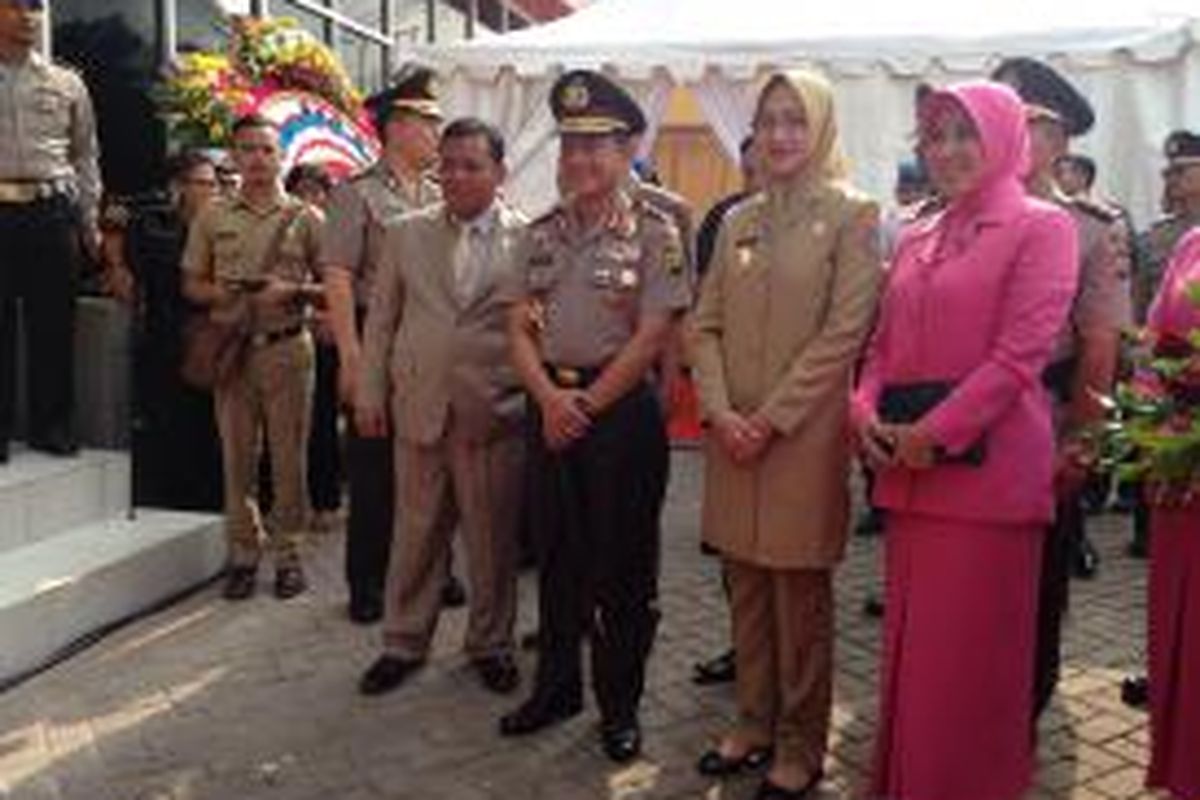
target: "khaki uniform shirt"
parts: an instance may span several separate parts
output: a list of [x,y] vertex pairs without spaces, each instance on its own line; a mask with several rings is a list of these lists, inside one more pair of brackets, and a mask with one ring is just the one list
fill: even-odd
[[[240,196],[228,201],[217,201],[198,215],[191,226],[182,262],[185,273],[218,283],[233,283],[242,280],[271,276],[298,283],[315,279],[322,219],[321,211],[281,192],[273,205],[266,209],[253,208]],[[298,302],[257,314],[253,324],[257,331],[280,331],[304,323],[304,305]],[[279,244],[275,261],[269,265],[264,263],[268,248],[284,218],[285,211],[296,206],[302,207],[292,218]]]
[[1059,201],[1071,214],[1076,223],[1079,240],[1080,267],[1078,287],[1067,322],[1056,345],[1052,362],[1065,360],[1075,356],[1077,338],[1080,331],[1100,329],[1121,330],[1132,324],[1128,265],[1119,239],[1125,234],[1117,216],[1108,210],[1085,201],[1064,199]]
[[1134,277],[1134,304],[1138,322],[1144,322],[1150,305],[1156,295],[1169,259],[1178,241],[1192,228],[1200,225],[1200,215],[1185,216],[1173,215],[1156,220],[1139,238],[1138,247],[1139,259],[1138,268]]
[[685,311],[690,303],[689,278],[679,234],[672,220],[659,209],[621,193],[611,218],[590,230],[580,229],[569,212],[561,206],[529,224],[522,255],[518,258],[514,285],[510,288],[510,299],[533,298],[541,322],[540,343],[543,360],[557,365],[581,368],[600,367],[617,355],[635,333],[641,317]]
[[380,162],[335,188],[331,196],[327,212],[328,223],[323,234],[320,258],[322,268],[350,268],[354,277],[354,289],[356,305],[365,308],[370,299],[372,282],[380,264],[386,227],[408,213],[440,200],[440,189],[430,180],[424,177],[413,183],[402,182],[384,162]]
[[92,105],[84,81],[73,71],[53,64],[34,52],[25,62],[15,65],[0,62],[0,182],[61,182],[77,194],[85,224],[92,226],[96,224],[102,187],[98,163],[98,146]]

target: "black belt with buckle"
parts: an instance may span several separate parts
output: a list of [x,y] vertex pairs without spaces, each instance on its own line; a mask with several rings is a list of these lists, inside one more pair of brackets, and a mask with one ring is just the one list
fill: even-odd
[[565,388],[584,388],[596,380],[603,371],[603,367],[591,367],[585,368],[548,364],[544,365],[547,373],[556,385]]
[[297,325],[276,331],[256,333],[250,337],[250,344],[254,347],[262,347],[271,345],[281,341],[298,335],[303,332],[304,328],[302,325]]

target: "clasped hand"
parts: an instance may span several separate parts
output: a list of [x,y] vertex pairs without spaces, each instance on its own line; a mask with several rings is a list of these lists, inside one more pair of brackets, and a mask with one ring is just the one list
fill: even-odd
[[760,458],[767,448],[775,434],[774,429],[766,419],[757,415],[746,417],[734,411],[725,411],[714,419],[713,427],[719,443],[733,461],[738,464],[748,464]]
[[923,470],[932,467],[935,462],[935,444],[928,434],[912,424],[886,424],[873,417],[860,427],[858,433],[858,443],[861,454],[871,468],[877,470],[899,466],[914,470]]
[[576,389],[556,388],[540,404],[542,416],[542,428],[544,440],[551,451],[559,451],[564,450],[587,433],[592,424],[592,404],[586,392]]

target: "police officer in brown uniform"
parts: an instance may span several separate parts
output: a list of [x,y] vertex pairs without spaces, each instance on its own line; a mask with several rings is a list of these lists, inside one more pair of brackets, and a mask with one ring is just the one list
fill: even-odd
[[[387,226],[402,215],[440,200],[440,192],[430,173],[436,159],[437,131],[442,119],[432,71],[411,64],[401,69],[387,88],[369,98],[366,103],[383,144],[383,155],[376,164],[333,190],[320,254],[331,324],[336,339],[339,359],[338,381],[342,404],[354,408],[362,359],[361,331],[375,276],[379,268]],[[350,494],[346,541],[345,572],[350,595],[349,616],[355,623],[373,623],[382,617],[394,512],[392,443],[384,436],[362,436],[351,423],[348,431],[346,467]],[[451,586],[448,599],[461,604],[461,589]]]
[[530,225],[512,291],[510,335],[515,365],[532,400],[528,436],[530,522],[538,550],[540,631],[538,668],[531,698],[499,722],[502,735],[525,735],[580,712],[582,701],[581,640],[590,636],[593,683],[601,717],[603,750],[615,761],[626,761],[640,753],[641,737],[637,715],[647,660],[656,630],[660,514],[668,471],[668,452],[663,414],[650,375],[690,298],[682,245],[672,220],[655,207],[630,197],[625,188],[632,152],[630,135],[643,125],[641,109],[621,88],[596,72],[574,71],[564,74],[552,88],[550,102],[560,131],[560,180],[566,201]]
[[98,206],[101,190],[93,109],[85,86],[78,74],[49,62],[36,51],[44,21],[43,0],[0,0],[0,252],[5,262],[0,271],[0,463],[8,461],[8,445],[13,432],[15,387],[16,299],[22,299],[25,340],[28,344],[28,442],[32,448],[56,455],[71,455],[78,450],[73,426],[74,322],[80,242],[94,258],[99,252]]
[[1058,497],[1056,521],[1045,540],[1039,600],[1038,643],[1035,659],[1035,714],[1040,714],[1048,704],[1058,680],[1062,616],[1068,604],[1070,571],[1087,578],[1095,572],[1095,555],[1086,539],[1080,495],[1093,459],[1082,436],[1088,427],[1103,420],[1105,412],[1097,397],[1111,393],[1118,360],[1121,329],[1132,323],[1127,266],[1118,238],[1124,235],[1118,214],[1093,202],[1066,197],[1055,181],[1055,164],[1067,149],[1069,137],[1085,133],[1095,121],[1089,102],[1063,77],[1044,63],[1022,58],[1005,61],[995,73],[999,79],[1012,83],[1027,105],[1030,125],[1032,166],[1026,185],[1031,193],[1067,208],[1077,224],[1080,257],[1079,284],[1070,315],[1043,379],[1056,401],[1055,419],[1058,430],[1059,451],[1056,478]]
[[1135,307],[1138,320],[1143,322],[1150,304],[1158,290],[1166,264],[1175,246],[1185,233],[1200,224],[1200,135],[1186,130],[1176,130],[1166,137],[1163,148],[1166,165],[1162,171],[1163,185],[1162,209],[1164,216],[1154,221],[1142,235],[1138,244],[1139,261],[1135,278]]
[[[222,446],[224,501],[231,567],[224,590],[226,598],[241,601],[254,593],[263,539],[269,540],[275,566],[275,595],[283,600],[305,591],[306,583],[300,560],[299,539],[307,518],[306,457],[314,373],[314,343],[306,327],[306,300],[321,290],[314,285],[322,215],[317,209],[285,193],[280,178],[282,152],[278,128],[262,117],[250,116],[239,119],[233,127],[233,156],[243,180],[237,196],[217,202],[200,213],[192,224],[183,258],[184,294],[191,302],[210,307],[210,315],[232,315],[248,332],[242,359],[214,389],[214,408]],[[264,528],[255,499],[259,445],[264,438],[270,453],[273,495],[272,518]]]

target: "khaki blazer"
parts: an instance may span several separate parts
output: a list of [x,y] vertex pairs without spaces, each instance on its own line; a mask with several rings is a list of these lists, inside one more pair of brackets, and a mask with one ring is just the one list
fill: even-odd
[[523,392],[509,356],[506,327],[507,304],[501,291],[513,278],[514,262],[524,222],[516,212],[501,206],[489,235],[487,270],[470,298],[460,299],[455,290],[452,260],[459,232],[440,202],[405,216],[387,229],[378,276],[374,282],[365,328],[360,403],[369,408],[384,408],[390,394],[393,430],[400,439],[419,445],[433,445],[443,437],[451,413],[457,435],[480,443],[518,432],[524,412]]
[[728,409],[748,416],[760,411],[779,433],[756,463],[744,466],[731,462],[713,436],[707,443],[702,528],[705,541],[735,560],[777,569],[831,568],[843,555],[847,523],[849,447],[847,409],[855,363],[874,316],[881,279],[877,204],[842,183],[818,183],[783,193],[758,194],[742,202],[726,214],[688,331],[703,415],[709,419]]

